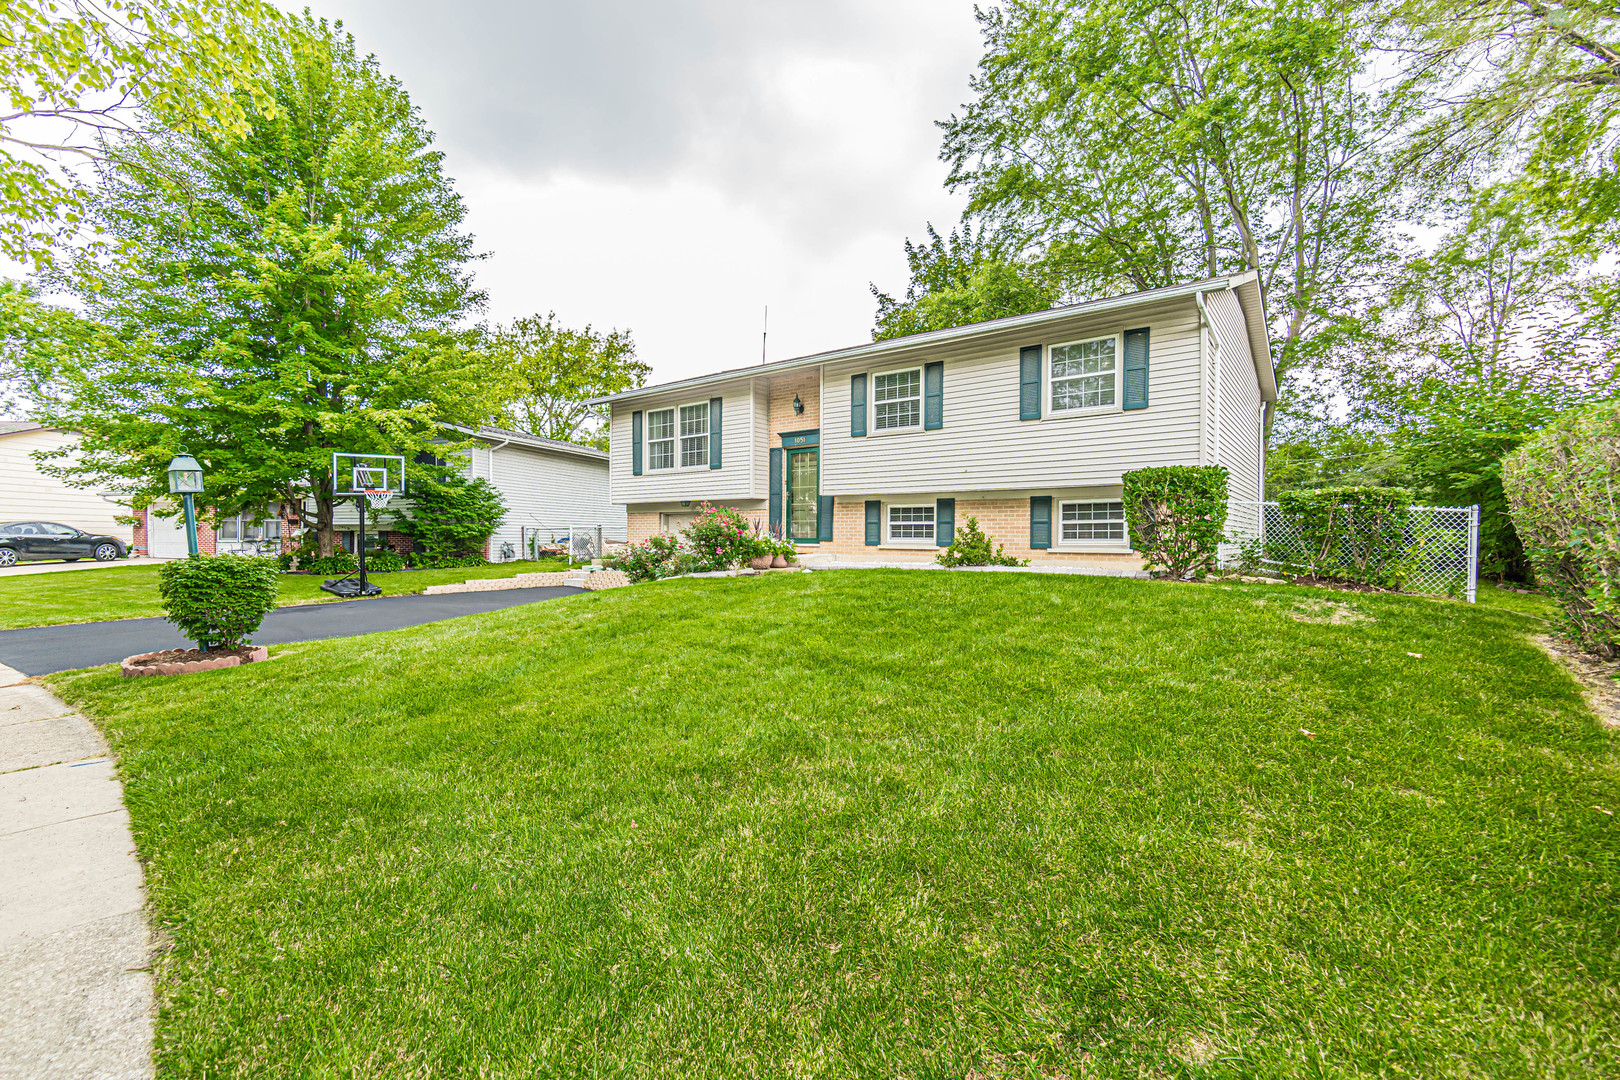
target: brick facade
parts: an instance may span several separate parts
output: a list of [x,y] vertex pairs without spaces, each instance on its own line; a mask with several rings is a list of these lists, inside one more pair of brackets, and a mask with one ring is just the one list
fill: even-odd
[[[1088,566],[1115,569],[1141,569],[1141,557],[1129,552],[1080,552],[1030,548],[1029,498],[958,500],[953,517],[959,529],[969,516],[975,517],[981,529],[997,543],[1003,545],[1007,554],[1040,565]],[[933,546],[922,548],[865,545],[865,509],[863,501],[835,502],[834,537],[830,543],[802,546],[807,553],[819,552],[834,554],[843,559],[861,561],[905,561],[932,562],[940,549]]]
[[[787,374],[770,379],[767,420],[770,448],[781,448],[780,432],[820,430],[820,376],[818,371],[805,374]],[[791,404],[797,395],[803,407],[803,413],[795,413]]]

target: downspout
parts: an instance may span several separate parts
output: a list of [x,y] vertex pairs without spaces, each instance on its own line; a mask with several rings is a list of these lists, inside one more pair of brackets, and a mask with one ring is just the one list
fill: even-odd
[[1194,292],[1195,302],[1199,310],[1202,322],[1214,347],[1213,357],[1216,361],[1211,372],[1213,384],[1212,392],[1213,414],[1211,426],[1212,464],[1221,465],[1221,415],[1222,381],[1219,360],[1222,349],[1222,343],[1207,309],[1204,291]]
[[494,455],[496,450],[503,448],[511,442],[510,438],[507,438],[498,444],[489,448],[488,453],[488,478],[492,486],[495,482],[495,459]]

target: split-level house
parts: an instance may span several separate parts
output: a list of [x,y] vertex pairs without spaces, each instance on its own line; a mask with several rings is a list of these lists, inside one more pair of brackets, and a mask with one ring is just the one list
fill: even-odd
[[626,507],[630,541],[681,530],[704,501],[732,506],[809,553],[847,562],[930,560],[970,515],[1013,555],[1044,563],[1136,568],[1121,503],[1123,473],[1146,466],[1218,464],[1227,467],[1232,500],[1263,498],[1263,411],[1278,397],[1260,291],[1253,272],[1124,295],[651,386],[600,399],[610,406],[610,498]]

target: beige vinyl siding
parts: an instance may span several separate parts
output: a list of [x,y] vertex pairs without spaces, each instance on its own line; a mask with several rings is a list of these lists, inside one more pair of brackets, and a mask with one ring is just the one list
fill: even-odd
[[[631,402],[613,402],[610,424],[611,500],[620,505],[696,499],[746,499],[760,497],[765,481],[756,431],[763,421],[757,416],[758,397],[752,376],[682,392],[647,396]],[[644,468],[642,476],[632,475],[632,412],[649,412],[722,397],[722,468],[699,467],[656,470]]]
[[[1118,484],[1124,471],[1145,466],[1199,463],[1201,417],[1200,318],[1195,302],[1189,297],[1157,304],[1057,321],[1035,330],[1016,330],[943,346],[927,347],[879,361],[828,363],[823,372],[822,494],[849,496],[901,490],[920,493]],[[1143,410],[1121,410],[1122,379],[1117,376],[1114,406],[1053,416],[1050,406],[1050,358],[1043,355],[1042,420],[1019,420],[1019,348],[1033,343],[1049,346],[1146,326],[1150,328],[1150,406]],[[889,370],[943,360],[943,428],[877,435],[870,419],[866,438],[850,438],[850,375]]]
[[133,542],[133,525],[116,522],[116,516],[134,513],[127,502],[116,502],[103,497],[103,492],[118,499],[111,484],[99,483],[86,487],[78,487],[44,473],[31,455],[37,451],[48,451],[77,446],[79,436],[46,428],[0,435],[0,521],[35,519],[56,522],[92,533],[116,536],[128,544]]
[[1218,411],[1215,460],[1227,468],[1230,498],[1252,501],[1260,497],[1260,387],[1241,305],[1235,292],[1222,291],[1206,295],[1206,304],[1219,346],[1214,359],[1219,378],[1218,389],[1212,397]]

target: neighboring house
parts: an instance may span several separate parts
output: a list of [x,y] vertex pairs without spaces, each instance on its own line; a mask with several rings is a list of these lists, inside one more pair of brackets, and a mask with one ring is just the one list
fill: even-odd
[[0,421],[0,521],[21,519],[50,521],[72,526],[90,533],[115,536],[129,544],[134,540],[134,526],[116,519],[131,514],[128,495],[105,486],[78,487],[43,472],[33,453],[76,447],[80,435],[30,422]]
[[594,448],[494,427],[470,428],[455,426],[455,430],[478,441],[467,453],[467,476],[487,478],[504,496],[507,514],[488,545],[491,557],[501,559],[504,544],[511,544],[517,558],[523,557],[530,539],[538,534],[543,539],[567,534],[573,527],[602,528],[604,539],[625,540],[627,527],[626,508],[613,502],[609,494],[609,454]]
[[1121,501],[1123,472],[1147,466],[1220,464],[1229,469],[1232,500],[1262,498],[1264,408],[1278,396],[1257,278],[1247,272],[652,386],[599,399],[611,406],[611,488],[613,501],[626,506],[631,541],[682,529],[702,501],[731,505],[802,548],[850,559],[927,560],[953,538],[955,525],[970,515],[1011,554],[1041,563],[1140,566],[1129,545]]
[[[499,560],[510,543],[513,558],[522,558],[531,537],[565,536],[573,527],[602,527],[605,539],[625,539],[626,511],[608,500],[608,455],[600,450],[493,427],[469,428],[452,426],[456,441],[471,439],[475,445],[465,451],[465,474],[490,480],[505,498],[506,514],[486,548],[485,555]],[[198,520],[199,549],[206,552],[272,552],[296,548],[303,526],[298,505],[274,503],[259,511],[224,519],[217,529],[203,516]],[[182,517],[160,517],[167,504],[144,511],[136,542],[160,557],[183,557],[188,553]],[[408,495],[415,466],[406,463],[406,497],[394,500],[373,520],[368,518],[367,531],[400,552],[410,551],[410,539],[392,529],[397,517],[410,506]],[[358,532],[358,517],[353,499],[342,499],[334,509],[338,544],[353,552]],[[306,500],[301,513],[313,520],[314,500]]]

